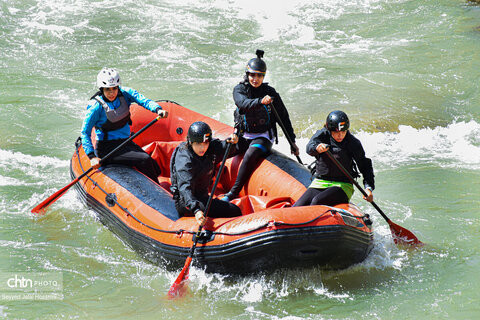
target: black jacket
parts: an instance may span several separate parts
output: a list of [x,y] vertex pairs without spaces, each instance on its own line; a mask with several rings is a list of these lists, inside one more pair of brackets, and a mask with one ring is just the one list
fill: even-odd
[[320,154],[316,151],[316,147],[321,143],[330,145],[330,151],[335,158],[348,170],[353,177],[358,177],[355,167],[355,162],[364,179],[363,181],[365,188],[370,187],[373,191],[374,187],[374,173],[371,159],[367,158],[361,142],[348,131],[342,142],[338,142],[334,140],[329,131],[325,127],[315,133],[307,144],[306,151],[309,155],[313,156],[317,159],[316,164],[315,176],[321,179],[333,181],[350,182],[348,178],[324,152]]
[[[238,110],[241,115],[246,114],[250,108],[257,106],[262,106],[261,101],[264,96],[268,95],[273,98],[273,104],[281,120],[284,125],[288,135],[289,135],[293,142],[295,142],[295,135],[289,116],[288,112],[280,96],[273,87],[269,86],[267,83],[263,83],[257,88],[252,87],[247,80],[245,80],[234,87],[233,94],[233,98]],[[275,137],[277,137],[276,119],[272,114],[272,127]],[[239,127],[239,123],[235,123],[235,127]]]
[[[216,166],[221,162],[225,153],[227,146],[227,142],[217,139],[213,139],[210,143],[208,150],[202,157],[198,156],[193,150],[190,145],[185,142],[181,143],[174,151],[170,162],[171,180],[171,190],[177,202],[180,199],[185,206],[194,212],[200,210],[205,211],[205,205],[198,199],[208,197],[208,190],[214,179]],[[230,149],[230,153],[228,157],[232,157],[239,151],[235,146]]]

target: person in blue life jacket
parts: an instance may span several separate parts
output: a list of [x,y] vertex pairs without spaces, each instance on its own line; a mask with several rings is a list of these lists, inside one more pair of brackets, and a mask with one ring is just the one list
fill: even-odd
[[[212,139],[212,131],[209,125],[204,122],[199,121],[193,123],[189,128],[187,135],[187,141],[180,144],[174,151],[172,155],[170,164],[171,178],[171,189],[175,203],[176,209],[181,216],[195,216],[197,223],[203,226],[206,221],[204,215],[209,197],[208,190],[215,175],[216,167],[222,160],[227,148],[227,143],[237,144],[238,138],[234,132],[229,139],[222,141],[218,139]],[[212,199],[210,210],[206,213],[209,218],[224,217],[234,217],[242,215],[240,208],[234,204],[222,201],[218,199]],[[238,148],[231,148],[228,158],[237,154]]]
[[374,178],[374,173],[371,159],[367,158],[361,142],[349,131],[350,122],[348,116],[342,111],[337,110],[330,113],[327,117],[325,126],[314,134],[306,146],[306,152],[310,155],[316,158],[315,167],[315,178],[302,196],[296,202],[293,206],[325,205],[332,206],[342,203],[348,203],[353,195],[354,191],[353,185],[348,178],[328,156],[325,151],[330,150],[331,154],[343,165],[354,178],[359,177],[357,170],[357,166],[363,177],[363,181],[366,192],[368,196],[363,198],[369,202],[373,202]]
[[[130,112],[130,104],[135,103],[157,114],[164,119],[168,113],[152,100],[148,99],[134,89],[121,86],[121,80],[118,72],[111,68],[103,68],[98,74],[96,83],[99,90],[91,99],[87,106],[87,112],[82,125],[81,134],[82,144],[85,152],[90,159],[91,165],[95,169],[100,167],[100,159],[116,148],[123,142],[128,139],[131,133],[130,128],[131,123]],[[102,167],[108,164],[118,164],[135,167],[139,171],[157,183],[161,170],[158,164],[139,146],[132,141],[130,141],[105,161],[101,163]],[[91,134],[93,128],[95,128],[96,140],[95,149],[92,143]]]
[[[244,153],[244,157],[239,169],[236,180],[232,188],[225,195],[221,200],[230,201],[237,197],[240,191],[253,172],[270,153],[274,140],[278,144],[277,128],[275,123],[280,122],[284,124],[286,132],[283,134],[288,134],[293,143],[291,153],[299,156],[299,150],[295,143],[295,135],[288,112],[280,96],[273,87],[264,82],[267,67],[262,58],[264,53],[262,50],[256,50],[257,57],[249,60],[246,67],[243,81],[236,85],[233,90],[233,98],[237,107],[234,113],[235,122],[235,126],[242,135],[239,140],[239,147],[240,153]],[[275,117],[274,113],[271,108],[274,108],[280,117],[279,122]]]

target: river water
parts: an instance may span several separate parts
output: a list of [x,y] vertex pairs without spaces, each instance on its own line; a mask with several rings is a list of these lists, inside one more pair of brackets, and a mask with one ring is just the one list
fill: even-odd
[[[15,319],[462,319],[480,318],[480,107],[480,5],[466,0],[310,0],[270,1],[236,0],[222,1],[190,0],[102,0],[0,0],[0,222],[0,318]],[[79,201],[73,188],[53,205],[45,216],[38,218],[29,213],[32,207],[69,183],[69,162],[82,122],[88,98],[94,93],[96,73],[105,66],[118,68],[124,83],[153,99],[169,99],[230,124],[233,119],[232,87],[241,80],[245,64],[257,48],[264,49],[268,72],[266,79],[283,96],[302,148],[332,110],[343,109],[350,116],[352,132],[361,139],[376,171],[376,202],[394,222],[410,230],[428,245],[417,251],[395,246],[385,220],[356,193],[352,200],[373,218],[375,229],[375,247],[365,262],[342,271],[306,270],[282,270],[275,274],[233,278],[191,269],[190,293],[183,299],[171,301],[164,297],[179,271],[168,271],[144,260],[110,232]],[[13,287],[5,284],[14,277],[35,280],[45,273],[54,283],[53,296],[20,296],[27,291],[18,281]],[[283,136],[277,150],[288,152],[287,142]],[[39,282],[36,289],[43,293],[52,293]],[[304,163],[313,160],[302,151]]]

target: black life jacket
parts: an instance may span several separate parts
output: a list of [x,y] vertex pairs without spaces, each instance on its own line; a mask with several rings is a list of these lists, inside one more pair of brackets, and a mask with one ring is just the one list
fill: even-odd
[[[214,178],[216,174],[216,165],[217,157],[215,153],[206,151],[208,152],[204,156],[203,166],[194,166],[197,173],[205,168],[210,169],[207,174],[207,178],[203,179],[191,179],[192,194],[196,194],[198,191],[197,185],[203,185],[205,181],[209,181],[210,185],[213,183]],[[178,146],[176,147],[172,155],[170,165],[170,173],[171,184],[170,189],[173,195],[174,200],[176,201],[180,200],[181,196],[178,187],[177,175],[176,164],[176,160],[177,152],[181,149],[188,150],[191,154],[190,158],[193,163],[195,154],[191,146],[187,142],[183,142]],[[185,165],[184,163],[179,165]]]
[[[330,144],[330,152],[349,172],[354,178],[359,177],[358,169],[354,160],[354,154],[350,145],[351,141],[349,132],[341,143],[336,142],[331,135],[326,136],[324,143]],[[344,174],[337,166],[333,164],[326,154],[321,154],[317,157],[316,164],[315,176],[322,179],[338,181],[349,182],[348,178]],[[331,165],[327,164],[331,162]]]
[[234,113],[235,122],[241,124],[241,128],[246,132],[253,133],[261,133],[269,131],[272,127],[272,116],[271,107],[266,105],[260,105],[249,109],[245,114],[239,114],[239,108],[237,107]]
[[92,98],[100,103],[103,108],[107,116],[107,120],[100,128],[104,134],[104,140],[108,140],[108,132],[111,131],[117,130],[123,127],[128,124],[132,124],[130,111],[130,107],[120,90],[119,89],[118,97],[120,100],[120,106],[115,109],[111,109],[107,104],[100,96],[102,92],[97,92]]

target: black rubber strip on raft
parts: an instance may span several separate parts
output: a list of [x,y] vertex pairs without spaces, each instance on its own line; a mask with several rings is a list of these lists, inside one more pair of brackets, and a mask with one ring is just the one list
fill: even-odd
[[[293,228],[270,230],[266,228],[263,233],[248,236],[216,246],[198,246],[195,256],[195,264],[206,268],[206,271],[233,274],[243,274],[289,267],[304,267],[319,266],[331,269],[341,269],[364,260],[372,248],[373,235],[354,228],[340,225],[336,226],[328,226]],[[166,245],[130,228],[125,224],[108,208],[86,193],[81,184],[77,186],[81,199],[98,214],[100,221],[122,240],[148,260],[168,267],[175,268],[181,267],[187,256],[189,248]],[[192,237],[184,234],[183,236]]]

